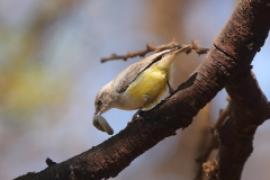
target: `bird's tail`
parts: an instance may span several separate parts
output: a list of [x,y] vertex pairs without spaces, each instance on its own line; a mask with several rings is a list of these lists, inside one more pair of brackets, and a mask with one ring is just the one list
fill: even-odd
[[158,68],[159,67],[165,70],[168,70],[175,59],[177,59],[177,55],[178,55],[183,52],[185,52],[190,48],[188,45],[180,48],[171,49],[168,53],[165,54],[158,64]]

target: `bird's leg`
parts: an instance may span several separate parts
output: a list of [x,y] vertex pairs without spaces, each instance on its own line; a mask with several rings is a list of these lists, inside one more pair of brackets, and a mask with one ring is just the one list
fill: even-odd
[[47,166],[50,167],[56,164],[58,164],[52,160],[53,159],[47,158],[45,162],[46,162]]
[[171,86],[169,80],[167,78],[166,82],[169,90],[170,95],[173,94],[174,90]]
[[141,117],[143,115],[144,111],[141,109],[139,109],[136,114],[136,116]]

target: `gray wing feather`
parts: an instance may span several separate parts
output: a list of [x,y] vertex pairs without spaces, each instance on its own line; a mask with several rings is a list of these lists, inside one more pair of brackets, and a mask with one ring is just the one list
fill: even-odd
[[153,54],[147,57],[136,63],[132,64],[120,73],[115,79],[113,83],[115,88],[116,92],[121,93],[126,91],[126,90],[129,86],[138,76],[141,73],[150,66],[154,63],[161,59],[161,57],[165,54],[171,50],[165,50],[158,53]]

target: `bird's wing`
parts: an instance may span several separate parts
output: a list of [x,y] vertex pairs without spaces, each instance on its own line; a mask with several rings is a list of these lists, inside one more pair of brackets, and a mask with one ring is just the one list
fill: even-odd
[[149,67],[154,63],[160,60],[164,54],[168,53],[171,50],[165,50],[158,53],[156,53],[146,57],[140,61],[136,63],[132,64],[120,73],[115,79],[113,83],[115,88],[116,92],[121,93],[126,91],[126,90],[129,86],[143,71]]

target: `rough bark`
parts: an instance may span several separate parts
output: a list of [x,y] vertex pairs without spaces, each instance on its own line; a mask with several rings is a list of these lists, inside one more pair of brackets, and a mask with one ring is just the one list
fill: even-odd
[[132,162],[138,156],[165,138],[174,134],[177,129],[187,127],[192,121],[192,117],[221,90],[224,86],[234,82],[234,78],[244,76],[249,71],[251,62],[254,56],[263,44],[267,36],[270,25],[270,20],[266,17],[270,17],[270,11],[269,0],[242,0],[239,4],[225,27],[218,37],[214,42],[214,46],[211,49],[206,60],[196,70],[197,74],[196,78],[192,85],[176,93],[159,106],[148,112],[139,114],[135,114],[132,120],[124,130],[97,146],[81,154],[61,163],[53,165],[38,173],[32,173],[16,178],[21,180],[32,179],[66,179],[99,179],[113,177],[115,176]]
[[269,107],[268,103],[266,99],[253,76],[248,72],[245,76],[237,77],[235,78],[234,83],[227,84],[226,88],[231,97],[230,110],[226,120],[219,130],[218,129],[220,143],[218,157],[218,162],[219,166],[218,171],[218,180],[239,180],[244,166],[247,159],[253,151],[253,140],[256,130],[260,124],[264,122],[269,116]]

